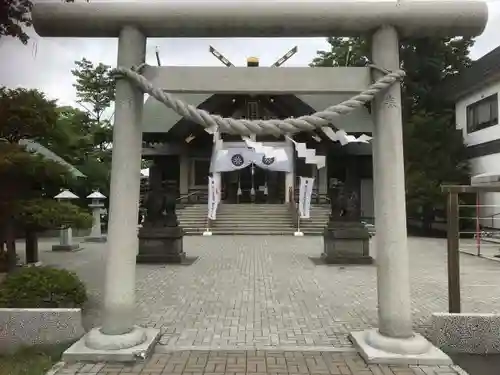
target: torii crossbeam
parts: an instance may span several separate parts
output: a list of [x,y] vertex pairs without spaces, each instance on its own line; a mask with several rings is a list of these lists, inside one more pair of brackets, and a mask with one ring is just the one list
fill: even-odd
[[118,37],[124,25],[133,23],[146,37],[290,37],[355,36],[373,31],[382,25],[390,25],[396,28],[400,36],[450,36],[461,35],[474,36],[480,34],[485,26],[487,18],[487,5],[482,1],[458,0],[414,0],[390,1],[315,0],[302,1],[286,0],[237,0],[233,1],[221,0],[206,1],[194,0],[173,0],[157,1],[145,0],[141,1],[95,1],[66,4],[59,1],[36,2],[32,14],[35,29],[40,36],[81,37]]

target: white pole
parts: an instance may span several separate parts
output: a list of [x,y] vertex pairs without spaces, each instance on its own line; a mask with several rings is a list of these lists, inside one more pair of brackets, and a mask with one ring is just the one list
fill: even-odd
[[[303,236],[304,234],[304,233],[300,231],[300,215],[297,211],[297,230],[294,234],[294,236]],[[296,204],[296,212],[298,209],[298,204]]]

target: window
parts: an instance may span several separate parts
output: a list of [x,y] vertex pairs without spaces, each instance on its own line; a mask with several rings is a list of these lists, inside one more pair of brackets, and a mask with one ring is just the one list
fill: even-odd
[[467,132],[470,133],[486,128],[493,126],[498,124],[498,94],[494,94],[477,102],[467,106]]

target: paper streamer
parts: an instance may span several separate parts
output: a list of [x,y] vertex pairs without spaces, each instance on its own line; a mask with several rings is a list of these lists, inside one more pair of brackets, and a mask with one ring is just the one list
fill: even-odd
[[295,147],[298,157],[305,159],[306,164],[316,165],[318,169],[325,167],[326,163],[326,157],[321,155],[316,155],[316,150],[307,148],[305,143],[300,143],[295,141],[291,138],[287,137],[289,139],[294,143]]
[[[334,131],[331,127],[322,127],[321,129],[326,136],[332,141],[341,143],[341,145],[345,145],[349,143],[368,143],[373,137],[363,134],[357,138],[354,136],[347,134],[347,132],[343,130]],[[218,130],[217,128],[205,128],[205,131],[210,134],[215,134]],[[315,141],[319,142],[322,140],[316,135],[311,136]],[[246,141],[247,139],[253,142],[247,137],[241,137]],[[267,146],[261,146],[264,147],[269,147]]]
[[[324,168],[326,164],[326,160],[325,156],[316,155],[316,149],[308,149],[304,143],[299,143],[295,141],[291,138],[287,137],[289,139],[294,143],[298,156],[305,159],[306,164],[316,165],[318,169]],[[247,137],[241,137],[246,142],[247,146],[254,149],[257,153],[261,153],[268,157],[274,157],[279,158],[280,153],[276,152],[274,148],[269,146],[265,146],[260,142],[256,142]]]
[[278,150],[271,146],[265,146],[263,143],[254,141],[248,137],[243,136],[241,137],[245,142],[248,148],[253,148],[257,154],[264,154],[265,157],[269,158],[274,157],[277,161],[281,161],[286,157],[281,150],[282,149]]
[[331,140],[335,142],[337,141],[341,143],[341,145],[345,145],[349,143],[368,143],[373,137],[363,134],[357,138],[355,136],[349,135],[343,130],[335,131],[329,127],[320,128],[326,136]]

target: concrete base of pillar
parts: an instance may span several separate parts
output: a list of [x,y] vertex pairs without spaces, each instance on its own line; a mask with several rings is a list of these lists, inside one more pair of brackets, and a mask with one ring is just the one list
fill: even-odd
[[[100,332],[99,328],[95,328],[90,331],[63,353],[62,360],[69,362],[81,361],[96,362],[133,362],[147,358],[152,352],[160,337],[160,330],[151,328],[135,327],[131,333],[123,335],[105,335]],[[94,347],[99,347],[99,349],[94,349]],[[87,345],[91,344],[92,348]]]
[[96,243],[103,243],[107,241],[107,237],[105,236],[91,237],[89,236],[84,239],[85,242]]
[[139,251],[136,259],[137,263],[158,263],[163,264],[167,263],[181,264],[186,258],[186,254],[183,250],[183,232],[181,227],[146,227],[139,228]]
[[64,245],[58,244],[52,246],[52,251],[69,252],[82,250],[82,249],[79,244]]
[[333,256],[323,253],[322,252],[321,258],[325,264],[329,264],[334,265],[336,264],[341,265],[371,265],[375,262],[371,256],[359,256],[355,257],[351,256]]
[[351,333],[350,338],[359,351],[359,353],[364,359],[369,364],[406,365],[427,365],[431,366],[438,365],[449,365],[453,364],[452,360],[443,352],[432,344],[421,335],[415,334],[413,338],[407,339],[398,339],[382,336],[376,328],[364,331]]
[[328,226],[324,231],[323,237],[324,243],[324,251],[321,256],[324,262],[328,264],[373,264],[373,259],[369,254],[369,245],[370,235],[368,230],[362,223],[356,222],[329,222]]

